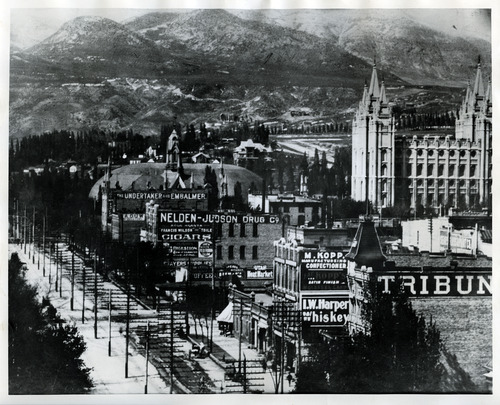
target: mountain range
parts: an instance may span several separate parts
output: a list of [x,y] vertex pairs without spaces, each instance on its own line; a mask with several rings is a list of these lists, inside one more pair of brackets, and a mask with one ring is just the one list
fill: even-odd
[[231,11],[211,9],[186,12],[152,12],[122,23],[96,16],[79,17],[65,23],[54,34],[25,50],[11,46],[10,115],[10,137],[20,137],[54,129],[82,130],[91,126],[117,131],[132,129],[145,135],[157,134],[161,124],[176,117],[185,124],[217,120],[222,113],[255,120],[295,120],[290,111],[302,110],[318,119],[349,119],[360,98],[365,80],[369,78],[375,61],[381,78],[387,83],[388,94],[401,100],[416,100],[422,108],[438,101],[441,109],[456,109],[468,79],[473,75],[477,56],[481,55],[486,72],[491,67],[491,43],[482,39],[447,35],[399,13],[357,13],[351,10],[333,10],[327,17],[317,18],[325,10],[245,10]]

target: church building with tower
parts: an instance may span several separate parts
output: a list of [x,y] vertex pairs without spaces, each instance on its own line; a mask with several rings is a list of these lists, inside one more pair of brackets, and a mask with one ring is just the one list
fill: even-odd
[[376,66],[374,65],[369,86],[365,84],[363,96],[353,121],[352,144],[352,172],[351,197],[357,201],[369,200],[376,211],[400,204],[416,209],[419,205],[433,209],[441,207],[452,207],[462,209],[469,209],[475,207],[489,207],[491,203],[492,133],[492,106],[491,81],[485,86],[480,62],[478,64],[473,87],[468,85],[464,99],[456,120],[454,133],[426,134],[421,132],[417,134],[396,129],[395,117],[387,98],[384,80],[379,84]]

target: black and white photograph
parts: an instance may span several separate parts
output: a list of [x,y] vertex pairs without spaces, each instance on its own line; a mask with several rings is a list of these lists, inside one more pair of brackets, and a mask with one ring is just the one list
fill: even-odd
[[334,401],[334,394],[362,395],[362,401],[378,401],[385,394],[478,404],[493,401],[493,251],[493,113],[495,48],[492,22],[496,9],[491,1],[440,7],[441,1],[364,7],[364,3],[324,2],[237,4],[202,1],[190,4],[167,2],[47,2],[23,1],[8,8],[4,94],[5,112],[5,235],[1,291],[5,308],[2,329],[4,403],[23,403],[48,398],[111,401],[134,393],[136,401],[188,398],[238,401],[253,393],[252,401],[287,398],[288,403],[307,400],[306,394],[319,394],[318,402]]

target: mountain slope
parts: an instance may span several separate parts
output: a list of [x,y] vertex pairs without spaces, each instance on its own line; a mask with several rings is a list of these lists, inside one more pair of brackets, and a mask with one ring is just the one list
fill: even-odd
[[122,61],[147,60],[153,62],[161,62],[164,58],[162,51],[151,41],[138,34],[127,29],[123,25],[106,18],[89,16],[87,17],[78,17],[66,23],[55,33],[41,42],[28,49],[27,52],[46,59],[59,62],[67,60],[75,60],[92,63]]
[[478,55],[482,57],[483,65],[487,68],[491,68],[491,42],[476,38],[453,36],[431,28],[413,19],[401,10],[375,10],[323,10],[321,14],[314,10],[243,10],[233,11],[236,15],[251,21],[266,21],[275,25],[291,28],[336,41],[337,46],[367,62],[371,62],[375,57],[378,66],[414,84],[445,85],[456,86],[458,80],[461,86],[470,76],[470,67],[474,65]]

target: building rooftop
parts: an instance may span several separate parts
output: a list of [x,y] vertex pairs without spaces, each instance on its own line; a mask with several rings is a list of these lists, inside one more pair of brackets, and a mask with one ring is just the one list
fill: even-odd
[[347,259],[354,261],[360,266],[379,266],[386,260],[386,256],[382,252],[381,244],[373,222],[371,219],[366,219],[360,223],[349,252],[346,256]]
[[[128,165],[112,170],[110,180],[110,188],[114,190],[118,181],[122,190],[142,190],[148,190],[148,185],[153,189],[162,189],[164,184],[164,177],[165,163],[137,163],[139,164]],[[252,183],[257,187],[261,187],[262,183],[261,177],[245,168],[233,165],[224,165],[222,170],[220,164],[194,163],[183,163],[184,176],[186,185],[189,187],[191,175],[193,178],[194,187],[204,186],[205,170],[208,165],[215,170],[219,187],[222,180],[221,169],[226,176],[227,182],[227,189],[230,196],[234,195],[234,187],[237,182],[240,182],[242,190],[248,190]],[[96,199],[99,191],[99,187],[104,188],[105,176],[103,176],[93,186],[88,197]],[[168,170],[167,173],[169,184],[173,182],[177,176],[177,171]]]

